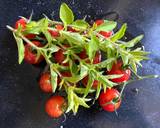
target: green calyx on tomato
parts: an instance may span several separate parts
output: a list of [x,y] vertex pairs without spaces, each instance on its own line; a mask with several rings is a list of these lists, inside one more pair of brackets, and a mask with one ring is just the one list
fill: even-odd
[[[125,33],[127,28],[127,24],[123,24],[120,29],[116,33],[114,30],[118,24],[114,21],[105,20],[101,19],[92,24],[87,23],[84,19],[80,19],[76,20],[72,11],[65,3],[62,3],[60,10],[60,17],[61,21],[50,20],[47,16],[37,21],[21,19],[16,22],[15,28],[8,26],[6,27],[12,31],[14,36],[17,43],[19,59],[19,64],[22,63],[23,59],[32,64],[37,64],[44,60],[49,67],[49,76],[42,77],[40,84],[41,89],[45,92],[50,92],[55,93],[59,88],[59,91],[64,91],[66,94],[67,102],[67,106],[66,113],[72,110],[74,114],[76,114],[80,105],[86,108],[91,107],[86,103],[93,99],[100,99],[100,104],[104,109],[112,111],[119,108],[121,103],[121,99],[116,99],[118,96],[114,96],[109,100],[105,98],[112,95],[112,93],[107,94],[109,87],[111,90],[120,84],[128,81],[130,77],[131,71],[137,75],[137,66],[140,65],[142,60],[146,60],[149,53],[144,51],[141,47],[135,49],[134,47],[143,37],[143,35],[138,36],[129,41],[125,41],[121,38],[125,37]],[[50,111],[48,106],[52,106],[55,100],[51,100],[47,106],[47,112],[52,114],[49,114],[53,117],[57,117],[55,113],[52,108]],[[42,47],[34,42],[39,40],[40,45],[42,42],[38,39],[43,39],[43,42],[47,42]],[[90,93],[95,93],[96,97],[92,98],[88,97]],[[84,85],[83,87],[79,86],[82,81]],[[104,90],[105,94],[101,93],[100,94],[101,90]],[[105,104],[108,102],[111,102],[115,104]],[[126,66],[128,66],[128,69],[122,69]],[[62,112],[58,110],[59,111],[58,115],[61,115]],[[31,34],[32,34],[32,38],[27,36]],[[37,52],[32,52],[32,48]],[[101,58],[103,54],[103,60]],[[63,74],[62,72],[68,72]],[[105,97],[102,95],[108,95]],[[120,58],[121,62],[118,61]],[[66,48],[66,43],[68,45]],[[62,100],[63,98],[58,98]]]

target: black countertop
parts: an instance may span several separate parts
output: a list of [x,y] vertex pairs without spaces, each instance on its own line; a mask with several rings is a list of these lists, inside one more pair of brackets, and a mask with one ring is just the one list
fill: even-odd
[[[160,128],[160,79],[150,79],[141,81],[131,84],[126,89],[121,107],[118,111],[119,116],[118,117],[113,113],[109,113],[99,109],[95,104],[90,110],[80,108],[79,112],[75,117],[71,114],[67,114],[67,120],[63,123],[63,116],[59,119],[52,119],[48,117],[44,111],[44,104],[49,95],[43,94],[38,87],[37,78],[40,72],[40,68],[24,63],[18,66],[17,57],[17,47],[12,35],[5,27],[8,24],[12,26],[19,16],[29,16],[32,10],[34,10],[34,14],[33,19],[41,19],[43,12],[51,18],[58,18],[59,8],[62,1],[63,0],[0,0],[0,77],[0,128],[60,128],[61,125],[65,128]],[[143,75],[152,74],[160,74],[160,4],[160,0],[66,0],[65,2],[71,6],[77,18],[83,18],[86,14],[92,17],[98,18],[102,14],[111,11],[115,11],[119,13],[121,21],[128,23],[128,32],[133,34],[133,36],[144,33],[145,37],[143,40],[143,44],[146,50],[152,52],[150,56],[151,60],[143,62],[143,68],[139,70],[139,73]],[[131,91],[136,88],[140,89],[138,93]]]

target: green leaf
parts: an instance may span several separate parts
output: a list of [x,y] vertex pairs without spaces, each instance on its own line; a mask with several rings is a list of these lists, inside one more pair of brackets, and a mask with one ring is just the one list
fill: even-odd
[[78,33],[73,33],[69,32],[61,31],[61,35],[66,39],[68,39],[66,40],[74,45],[77,45],[82,46],[84,43],[83,36]]
[[87,85],[85,91],[84,96],[85,98],[88,94],[93,84],[94,80],[92,73],[90,72],[88,76],[88,80]]
[[57,87],[57,79],[58,75],[57,74],[52,68],[53,65],[50,65],[50,69],[51,77],[51,83],[53,92],[55,92]]
[[127,48],[132,47],[133,47],[138,43],[141,41],[144,36],[145,35],[140,35],[136,37],[130,41],[122,45],[125,45],[125,47],[129,47]]
[[70,87],[68,87],[68,92],[67,90],[68,98],[68,107],[66,111],[67,114],[70,110],[74,109],[73,108],[75,103],[74,98],[74,93],[72,88]]
[[18,59],[19,64],[21,64],[24,58],[24,54],[25,48],[24,47],[23,40],[19,37],[18,37],[13,33],[15,39],[17,43],[18,51],[19,61]]
[[137,51],[133,50],[135,51],[130,51],[129,53],[136,56],[144,56],[150,54],[150,52],[141,51]]
[[122,52],[120,53],[121,55],[121,57],[124,65],[128,65],[129,60],[129,58],[130,60],[129,55],[127,55]]
[[135,74],[136,72],[137,74],[137,68],[136,63],[132,61],[130,64],[131,67]]
[[72,23],[74,20],[74,16],[72,11],[68,6],[66,3],[62,3],[60,7],[60,18],[64,24],[65,26]]
[[96,92],[96,96],[95,99],[98,99],[101,91],[101,83],[99,81]]
[[89,26],[89,25],[86,21],[82,20],[77,20],[72,23],[73,28],[80,29],[80,30],[83,29],[84,30],[88,28]]
[[53,39],[51,35],[48,31],[47,29],[47,31],[43,30],[42,32],[45,36],[49,44],[51,43]]
[[102,69],[100,68],[106,68],[109,64],[113,63],[116,59],[117,58],[110,58],[108,59],[107,59],[97,64],[95,64],[96,68]]
[[76,83],[83,79],[87,74],[88,73],[88,69],[85,65],[81,64],[80,73],[80,75],[76,75],[71,77],[65,77],[63,78],[72,83]]
[[87,51],[88,53],[89,58],[91,61],[92,63],[94,56],[95,58],[95,55],[97,51],[99,48],[99,41],[95,35],[92,35],[91,37],[91,41],[89,42]]
[[122,77],[124,75],[106,75],[105,77],[108,79],[113,79]]
[[[74,88],[74,91],[79,94],[84,94],[86,89],[87,88]],[[96,91],[94,89],[90,89],[89,92],[90,93],[92,93]]]
[[114,42],[122,38],[125,34],[127,28],[127,24],[125,24],[127,23],[123,24],[120,30],[114,34],[111,38],[112,41]]
[[111,21],[109,21],[105,20],[103,24],[98,26],[96,29],[96,31],[111,31],[117,26],[117,22]]
[[103,84],[103,88],[105,91],[107,87],[111,88],[112,87],[118,84],[116,83],[114,83],[106,78],[104,75],[99,75],[98,80]]

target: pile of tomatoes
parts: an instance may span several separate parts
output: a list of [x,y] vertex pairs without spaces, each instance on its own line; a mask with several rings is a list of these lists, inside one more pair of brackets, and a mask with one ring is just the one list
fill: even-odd
[[[117,89],[113,88],[109,89],[108,89],[104,92],[102,91],[99,97],[99,105],[105,110],[110,112],[114,112],[115,111],[120,107],[121,103],[121,97],[120,93]],[[65,111],[67,106],[67,102],[64,97],[58,95],[50,97],[47,101],[46,100],[45,109],[46,113],[50,116],[54,118],[56,118],[62,115]],[[125,68],[124,70],[123,65],[123,64],[121,60],[117,60],[117,62],[113,64],[112,69],[109,71],[105,71],[106,74],[111,75],[115,74],[119,75],[123,75],[121,77],[110,80],[116,83],[122,83],[129,80],[131,72],[130,69]],[[41,63],[44,59],[43,55],[38,55],[36,51],[29,44],[25,44],[25,55],[24,57],[25,61],[31,64],[37,64]],[[46,93],[52,93],[51,79],[50,72],[48,71],[43,73],[42,73],[39,80],[39,86],[42,91]],[[69,66],[68,62],[67,64],[62,62],[66,59],[66,57],[65,53],[64,55],[65,49],[61,48],[57,52],[53,54],[53,57],[56,63],[57,63],[64,66]],[[59,24],[58,24],[54,26],[56,30],[48,30],[51,35],[55,38],[60,36],[60,35],[59,31],[63,29],[63,25]],[[42,47],[43,43],[39,41],[35,40],[36,35],[34,34],[28,34],[24,36],[33,42],[32,43],[38,47]],[[24,31],[27,23],[27,22],[28,21],[23,18],[21,18],[21,19],[17,21],[15,25],[15,29],[17,29],[20,24],[21,26]],[[81,59],[85,59],[86,63],[90,63],[91,62],[85,58],[89,58],[84,49],[83,51],[77,54]],[[93,64],[96,64],[101,62],[101,53],[102,52],[98,51],[95,56],[93,60]],[[100,31],[99,34],[103,36],[105,38],[112,36],[113,32],[114,31],[107,31],[109,32],[104,31]],[[71,77],[71,73],[66,71],[65,72],[61,72],[61,75],[65,77]],[[88,76],[86,76],[82,81],[82,82],[85,88],[86,87],[88,80]],[[92,88],[97,88],[99,82],[98,80],[94,80]],[[97,20],[95,22],[97,26],[103,24],[104,20]],[[76,32],[76,30],[68,26],[67,30],[71,32]],[[58,85],[61,81],[60,77],[58,78]],[[68,48],[69,46],[70,45],[65,45],[62,47]]]

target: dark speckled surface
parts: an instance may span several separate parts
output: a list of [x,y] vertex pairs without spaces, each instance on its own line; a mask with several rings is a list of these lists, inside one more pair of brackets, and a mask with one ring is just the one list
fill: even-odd
[[[17,20],[19,15],[29,16],[32,10],[34,10],[34,19],[41,18],[43,13],[47,14],[51,18],[58,18],[59,5],[63,1],[59,0],[0,0],[0,76],[0,128],[60,128],[61,125],[65,128],[160,128],[160,79],[152,79],[140,81],[132,84],[126,88],[121,108],[118,111],[119,115],[118,117],[113,113],[108,113],[98,109],[96,104],[90,110],[82,109],[82,107],[76,117],[71,114],[67,115],[67,119],[63,124],[63,117],[59,119],[52,119],[47,116],[44,111],[44,102],[50,95],[43,94],[39,89],[36,79],[40,72],[39,68],[30,65],[25,63],[18,65],[17,60],[17,50],[16,45],[11,33],[5,28],[6,24],[12,25]],[[128,23],[128,32],[132,33],[135,36],[144,32],[145,36],[143,40],[143,44],[147,50],[152,52],[150,61],[143,61],[144,67],[138,71],[143,75],[150,74],[160,74],[160,0],[84,0],[66,0],[65,2],[70,5],[78,18],[82,18],[86,13],[92,17],[97,17],[101,14],[110,11],[116,11],[119,13],[121,21]],[[132,91],[135,87],[139,89],[139,93],[137,94]]]

